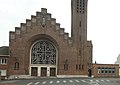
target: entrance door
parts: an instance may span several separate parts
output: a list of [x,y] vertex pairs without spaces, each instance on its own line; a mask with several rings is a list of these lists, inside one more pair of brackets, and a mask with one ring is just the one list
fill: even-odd
[[89,74],[88,75],[90,78],[92,76],[92,72],[90,68],[88,71]]
[[43,77],[47,76],[47,68],[46,67],[42,67],[41,70],[41,76]]
[[36,67],[32,67],[31,70],[31,76],[37,76],[37,72],[38,68]]
[[56,68],[50,68],[50,76],[56,76]]

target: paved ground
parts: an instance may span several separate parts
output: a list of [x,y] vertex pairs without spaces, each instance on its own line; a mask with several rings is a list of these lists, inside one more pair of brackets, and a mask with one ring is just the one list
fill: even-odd
[[20,85],[18,84],[0,84],[1,85]]
[[0,85],[120,85],[120,79],[118,78],[62,78],[64,79],[60,78],[62,79],[58,78],[44,78],[40,79],[32,79],[18,80],[14,80],[0,81]]

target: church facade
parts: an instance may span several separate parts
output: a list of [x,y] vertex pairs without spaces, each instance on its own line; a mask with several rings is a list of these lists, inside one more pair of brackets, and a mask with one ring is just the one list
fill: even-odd
[[19,24],[22,26],[18,27],[15,27],[15,31],[10,31],[9,34],[9,57],[7,63],[7,74],[8,76],[15,75],[24,75],[44,77],[52,77],[50,76],[60,77],[73,76],[71,77],[87,76],[91,76],[92,74],[92,42],[87,40],[87,4],[88,0],[71,0],[71,37],[69,37],[69,33],[64,32],[65,29],[60,27],[60,23],[56,23],[56,19],[51,17],[51,13],[47,13],[47,9],[42,7],[41,12],[36,12],[36,15],[31,15],[31,19],[26,19],[26,23],[23,23]]

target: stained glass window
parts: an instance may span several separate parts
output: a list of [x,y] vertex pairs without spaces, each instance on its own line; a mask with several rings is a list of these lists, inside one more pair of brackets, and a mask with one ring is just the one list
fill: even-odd
[[50,64],[55,65],[56,63],[56,49],[52,42],[51,42],[47,40],[40,40],[36,42],[33,46],[31,50],[31,64]]

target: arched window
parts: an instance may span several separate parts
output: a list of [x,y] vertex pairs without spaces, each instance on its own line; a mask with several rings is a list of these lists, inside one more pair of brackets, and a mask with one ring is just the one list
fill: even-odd
[[50,64],[55,65],[56,63],[56,49],[52,42],[51,42],[47,40],[40,40],[36,42],[35,43],[32,47],[31,52],[31,64]]
[[14,66],[14,70],[19,70],[19,62],[15,62]]

